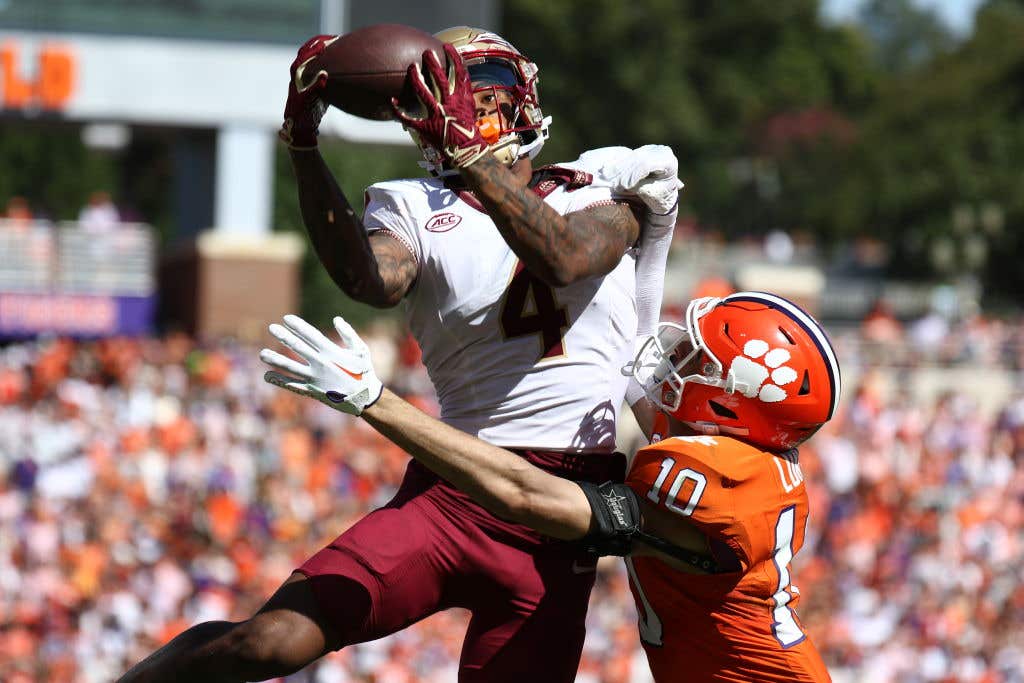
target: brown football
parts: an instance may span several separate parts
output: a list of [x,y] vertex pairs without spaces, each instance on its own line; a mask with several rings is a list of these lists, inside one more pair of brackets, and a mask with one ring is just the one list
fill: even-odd
[[403,104],[414,105],[416,100],[406,82],[406,70],[411,63],[419,63],[425,50],[434,50],[443,64],[444,56],[442,43],[430,34],[409,26],[394,24],[375,24],[344,34],[328,46],[304,71],[312,75],[324,69],[328,75],[322,98],[331,105],[356,116],[377,120],[392,120],[391,97],[398,97]]

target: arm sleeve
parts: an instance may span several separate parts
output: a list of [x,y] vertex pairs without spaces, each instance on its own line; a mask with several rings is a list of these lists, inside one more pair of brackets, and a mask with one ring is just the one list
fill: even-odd
[[[678,203],[670,213],[663,216],[647,211],[641,227],[641,237],[636,265],[635,288],[638,321],[634,346],[634,355],[648,338],[655,334],[661,311],[666,264],[678,211]],[[643,389],[635,379],[630,378],[625,395],[627,403],[631,406],[645,396]]]
[[413,212],[400,192],[383,184],[375,184],[365,190],[365,208],[363,223],[368,233],[383,231],[403,244],[415,258],[418,267],[422,260],[423,246]]
[[630,378],[627,384],[625,394],[625,400],[629,406],[634,406],[635,404],[646,396],[644,390],[634,378]]
[[642,227],[639,253],[636,265],[636,290],[638,319],[637,334],[638,339],[645,339],[655,333],[661,310],[666,264],[678,212],[678,203],[667,215],[660,215],[647,212]]
[[[591,160],[586,154],[579,159],[598,166],[595,176],[595,184],[608,187],[619,196],[624,196],[643,207],[643,212],[638,217],[641,223],[641,231],[638,247],[635,282],[638,323],[636,333],[636,351],[646,338],[655,333],[661,310],[666,264],[678,213],[678,192],[682,184],[677,178],[678,163],[671,148],[659,145],[649,145],[633,150],[619,147],[596,150]],[[643,396],[643,391],[634,381],[627,386],[626,398],[631,406]],[[647,207],[667,207],[663,214]]]

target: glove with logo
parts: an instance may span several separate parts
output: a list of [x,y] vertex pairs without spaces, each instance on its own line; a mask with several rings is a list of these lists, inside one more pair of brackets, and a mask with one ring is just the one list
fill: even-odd
[[319,35],[312,38],[299,48],[297,55],[290,68],[290,80],[283,125],[278,134],[280,138],[292,149],[307,150],[316,148],[319,125],[328,105],[319,97],[319,93],[326,84],[328,75],[326,70],[315,70],[309,64],[340,36]]
[[429,88],[418,63],[408,67],[407,77],[423,109],[422,116],[405,111],[396,98],[392,98],[392,107],[396,116],[407,129],[416,130],[424,146],[432,147],[456,170],[472,164],[488,153],[489,147],[477,125],[471,82],[466,69],[456,49],[451,44],[444,44],[447,69],[442,68],[435,54],[431,50],[424,51],[422,59],[429,76]]
[[301,395],[311,397],[339,411],[357,416],[380,398],[383,387],[373,368],[368,347],[349,324],[340,317],[335,317],[333,323],[345,347],[337,345],[318,330],[298,316],[286,314],[283,325],[273,324],[269,326],[270,333],[282,343],[305,360],[305,365],[268,348],[260,351],[260,359],[268,365],[287,374],[272,370],[265,373],[264,378],[267,382]]

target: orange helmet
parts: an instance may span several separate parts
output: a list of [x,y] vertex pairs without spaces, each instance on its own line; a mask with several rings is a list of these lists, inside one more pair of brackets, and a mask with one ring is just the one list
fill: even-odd
[[839,364],[829,339],[817,321],[797,305],[779,296],[760,292],[741,292],[722,298],[707,297],[693,300],[686,310],[686,324],[661,323],[655,336],[646,341],[632,365],[632,373],[653,403],[693,429],[706,434],[734,436],[771,451],[780,451],[795,447],[807,439],[835,414],[841,387]]

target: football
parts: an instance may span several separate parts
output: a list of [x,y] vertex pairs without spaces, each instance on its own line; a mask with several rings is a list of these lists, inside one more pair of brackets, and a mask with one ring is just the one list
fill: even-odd
[[406,85],[406,70],[411,63],[420,63],[424,50],[434,50],[443,64],[444,56],[442,43],[430,34],[409,26],[394,24],[374,24],[340,36],[306,67],[306,73],[315,74],[322,70],[328,73],[327,81],[321,97],[330,104],[352,115],[375,120],[392,120],[391,98],[396,97],[406,106],[415,105],[415,97],[410,87]]

